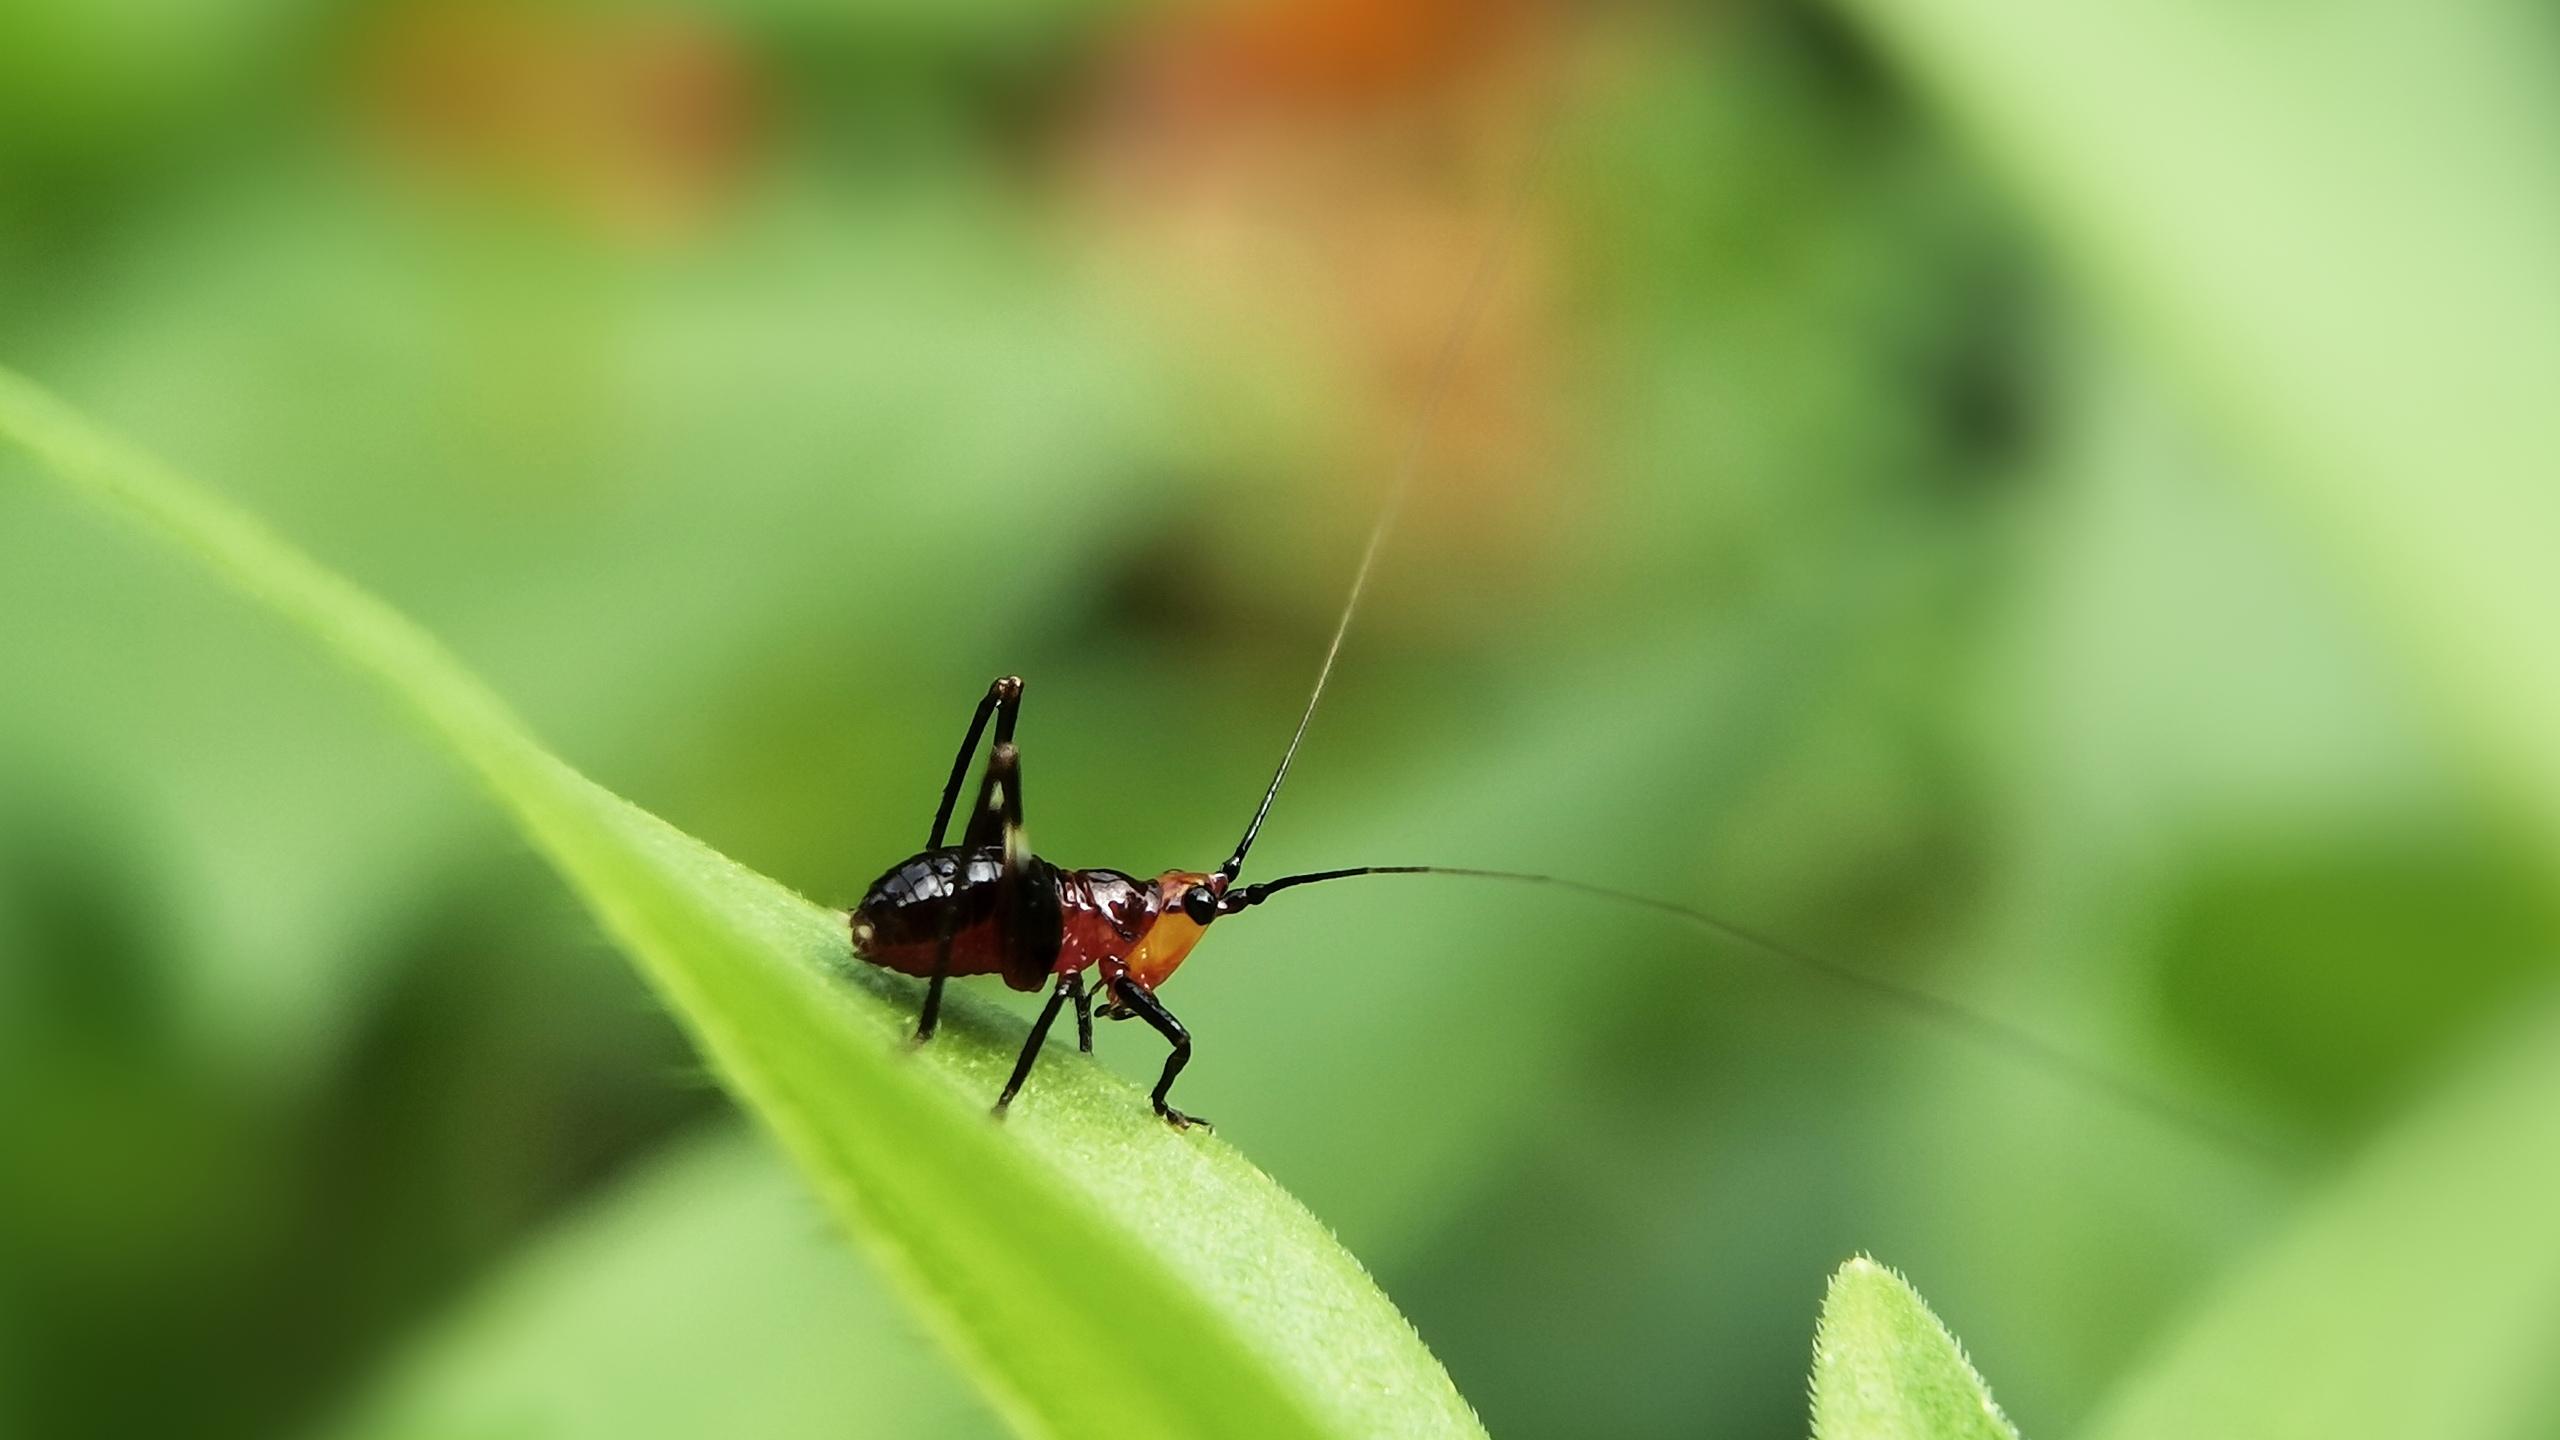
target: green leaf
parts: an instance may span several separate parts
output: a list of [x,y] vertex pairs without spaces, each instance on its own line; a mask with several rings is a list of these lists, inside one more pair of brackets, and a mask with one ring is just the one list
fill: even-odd
[[216,498],[106,434],[30,383],[0,371],[0,428],[78,496],[140,521],[311,635],[382,686],[475,773],[596,914],[695,1039],[727,1087],[779,1138],[833,1213],[897,1281],[1017,1429],[1064,1436],[1408,1436],[1481,1434],[1471,1413],[1409,1326],[1316,1220],[1223,1143],[1163,1127],[1134,1090],[1069,1054],[1053,1056],[1005,1126],[985,1114],[1022,1035],[1020,1025],[964,999],[941,1040],[919,1052],[905,1045],[913,989],[874,972],[844,973],[844,919],[735,864],[592,783],[541,747],[504,705],[421,629]]
[[1862,1255],[1844,1265],[1833,1277],[1818,1324],[1812,1380],[1815,1440],[2017,1440],[2017,1435],[1954,1339],[1902,1276]]
[[2063,257],[2251,462],[2248,469],[2365,594],[2364,619],[2375,622],[2478,767],[2481,789],[2534,826],[2551,861],[2560,851],[2560,648],[2548,644],[2548,616],[2560,612],[2560,568],[2549,564],[2549,537],[2560,532],[2560,487],[2549,483],[2560,435],[2560,203],[2549,33],[2535,7],[2495,3],[2248,6],[2169,0],[2070,6],[2027,0],[1849,0],[1848,6],[1963,126],[2056,240]]
[[982,1435],[996,1427],[928,1354],[903,1312],[825,1229],[805,1189],[767,1143],[727,1124],[677,1142],[523,1251],[405,1354],[391,1377],[331,1434],[377,1440],[537,1436],[550,1440],[687,1440],[724,1433],[774,1440],[837,1440],[850,1434]]
[[2560,1124],[2560,1007],[2553,1007],[2360,1163],[2112,1397],[2088,1432],[2099,1439],[2380,1440],[2417,1435],[2456,1440],[2534,1433],[2528,1423],[2547,1402],[2554,1340],[2560,1331]]

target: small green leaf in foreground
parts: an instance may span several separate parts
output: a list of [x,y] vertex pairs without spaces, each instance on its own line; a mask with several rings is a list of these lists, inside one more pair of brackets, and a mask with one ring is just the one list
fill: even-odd
[[229,505],[95,427],[40,388],[0,370],[0,437],[26,450],[75,497],[141,523],[371,677],[474,773],[595,914],[693,1037],[726,1087],[781,1141],[800,1171],[1019,1430],[1069,1438],[1479,1436],[1475,1418],[1408,1324],[1318,1221],[1232,1150],[1208,1136],[1172,1134],[1132,1089],[1069,1054],[1050,1061],[1005,1126],[986,1113],[1023,1034],[1020,1022],[966,1001],[948,1011],[944,1036],[920,1052],[905,1044],[913,990],[872,972],[847,974],[845,919],[736,864],[588,780],[542,747],[507,707],[422,629]]
[[1863,1255],[1847,1263],[1833,1276],[1818,1324],[1812,1380],[1815,1440],[2019,1440],[1955,1340],[1904,1279]]

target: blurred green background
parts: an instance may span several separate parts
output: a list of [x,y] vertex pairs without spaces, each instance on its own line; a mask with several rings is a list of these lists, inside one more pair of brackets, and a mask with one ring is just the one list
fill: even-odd
[[[993,0],[745,0],[714,8],[416,0],[20,0],[0,9],[0,357],[239,499],[439,632],[591,775],[746,863],[839,905],[920,842],[949,753],[989,675],[1022,673],[1030,826],[1049,858],[1147,872],[1222,856],[1287,733],[1480,251],[1517,214],[1408,507],[1255,871],[1419,861],[1551,871],[1682,899],[2006,1018],[2291,1156],[2244,1156],[1763,958],[1559,895],[1425,882],[1313,890],[1218,932],[1168,996],[1201,1045],[1182,1093],[1363,1257],[1498,1435],[1796,1435],[1821,1276],[1860,1249],[1904,1268],[1961,1335],[2028,1433],[2060,1433],[2395,1109],[2548,983],[2560,945],[2538,649],[2483,682],[2462,644],[2548,627],[2531,584],[2477,616],[2428,588],[2440,515],[2471,538],[2548,548],[2550,455],[2500,452],[2483,408],[2446,415],[2395,364],[2537,407],[2548,192],[2501,188],[2554,153],[2559,41],[2545,16],[2462,6],[2464,47],[2407,7],[2358,5],[2255,104],[2330,212],[2286,212],[2298,187],[2224,189],[2215,112],[2130,56],[2090,113],[2158,99],[2157,149],[2057,188],[2071,117],[2024,126],[1934,48],[1993,6],[1265,1],[1215,7]],[[293,636],[30,485],[0,500],[0,1434],[983,1435],[997,1424],[804,1201],[560,888],[458,775]],[[2337,481],[2302,454],[2303,417],[2444,458]],[[2449,155],[2463,210],[2354,168]],[[2133,227],[2106,203],[2195,177],[2192,212]],[[2453,237],[2350,311],[2358,261]],[[2259,348],[2210,353],[2184,319],[2228,313]],[[2325,233],[2338,250],[2291,251],[2249,226],[2264,213]],[[2473,292],[2515,309],[2515,337],[2461,331]],[[1151,1076],[1153,1038],[1110,1029],[1105,1062]],[[2202,273],[2232,287],[2165,307],[2146,281]],[[2296,389],[2247,361],[2339,355]],[[2441,314],[2440,352],[2393,348]]]

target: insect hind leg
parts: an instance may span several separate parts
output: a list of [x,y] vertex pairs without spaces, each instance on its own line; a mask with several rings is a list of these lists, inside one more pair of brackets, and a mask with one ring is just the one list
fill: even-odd
[[1062,919],[1055,872],[1032,853],[1024,831],[1022,766],[1019,751],[1010,741],[998,741],[993,748],[962,846],[971,854],[992,850],[1001,858],[996,890],[997,939],[1008,984],[1023,990],[1038,989],[1055,967],[1062,935]]
[[1019,676],[1005,675],[995,679],[979,702],[949,775],[927,842],[926,850],[942,848],[947,827],[974,755],[992,715],[995,722],[995,744],[1010,744],[1016,727],[1024,686]]
[[[999,739],[991,750],[959,856],[946,857],[955,865],[955,884],[981,851],[996,851],[1000,857],[992,921],[1005,979],[1017,989],[1036,990],[1056,964],[1063,925],[1055,872],[1032,854],[1023,831],[1021,765],[1018,748],[1008,739]],[[951,963],[952,932],[959,906],[945,904],[935,961],[916,1035],[919,1043],[932,1037]],[[1078,995],[1080,1032],[1089,1051],[1089,1025],[1083,1021],[1085,1000]]]
[[929,980],[913,1040],[918,1046],[930,1040],[936,1030],[944,988],[948,979],[953,941],[953,928],[956,922],[956,908],[946,904],[937,935],[935,965]]
[[[927,852],[941,849],[952,813],[971,761],[992,716],[995,735],[976,810],[969,823],[966,846],[977,847],[983,829],[991,822],[999,835],[1020,835],[1019,757],[1012,744],[1024,686],[1018,675],[997,677],[978,703],[948,779],[928,840]],[[955,910],[948,906],[937,938],[936,957],[914,1038],[920,1044],[931,1039],[937,1027],[943,992],[949,976]],[[1012,916],[1017,904],[1002,905],[1000,925]],[[1005,936],[1022,927],[1007,925]],[[1008,846],[1008,871],[1013,856]]]

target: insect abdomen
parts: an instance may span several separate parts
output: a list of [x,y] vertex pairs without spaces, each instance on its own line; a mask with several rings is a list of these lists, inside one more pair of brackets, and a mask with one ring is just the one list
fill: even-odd
[[[1054,938],[1036,969],[1008,952],[997,916],[1003,855],[989,847],[970,851],[948,848],[920,853],[888,871],[875,882],[852,913],[853,948],[861,958],[896,972],[927,979],[934,973],[939,937],[947,932],[952,940],[948,975],[999,974],[1015,989],[1039,989],[1055,956]],[[1036,924],[1044,913],[1053,932],[1058,911],[1056,871],[1036,858],[1027,877],[1027,919]]]

